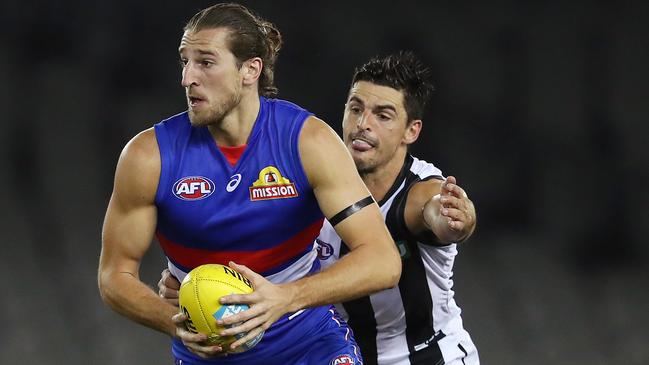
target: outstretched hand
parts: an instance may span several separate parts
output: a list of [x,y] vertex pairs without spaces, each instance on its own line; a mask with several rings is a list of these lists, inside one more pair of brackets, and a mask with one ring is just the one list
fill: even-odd
[[220,299],[221,304],[247,304],[249,309],[216,321],[221,326],[233,326],[221,332],[220,336],[229,336],[244,332],[248,332],[245,336],[231,344],[231,350],[247,342],[266,330],[283,315],[291,310],[292,296],[286,286],[278,285],[272,283],[262,276],[245,266],[230,262],[228,266],[239,272],[248,278],[253,286],[255,292],[248,294],[233,294],[225,296]]
[[440,193],[431,198],[425,205],[423,210],[424,220],[430,230],[432,230],[443,242],[460,242],[468,238],[472,233],[475,227],[476,219],[476,214],[474,205],[463,188],[458,185],[455,176],[450,176],[442,183]]
[[457,183],[455,176],[449,176],[441,186],[440,201],[441,207],[440,214],[448,219],[448,226],[450,230],[461,232],[468,228],[472,229],[476,219],[475,208],[472,201],[468,197],[465,191]]

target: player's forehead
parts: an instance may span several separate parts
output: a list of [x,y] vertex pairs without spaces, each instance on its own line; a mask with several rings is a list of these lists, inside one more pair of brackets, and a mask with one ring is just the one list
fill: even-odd
[[368,107],[376,105],[389,105],[399,110],[404,108],[404,101],[403,92],[388,86],[380,85],[367,81],[358,81],[353,84],[349,92],[348,98],[348,102],[352,101],[361,103]]
[[210,52],[218,54],[220,53],[229,52],[227,39],[230,31],[226,28],[220,27],[218,28],[209,28],[196,31],[186,30],[182,35],[179,47],[179,53],[183,54],[184,53],[196,52],[201,53]]

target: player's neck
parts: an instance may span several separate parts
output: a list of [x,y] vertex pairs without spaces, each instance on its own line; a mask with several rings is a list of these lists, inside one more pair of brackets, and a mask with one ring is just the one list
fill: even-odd
[[260,103],[259,94],[250,92],[243,94],[241,100],[238,105],[233,108],[219,123],[212,124],[207,126],[217,145],[229,147],[238,146],[246,144],[258,115],[260,108]]
[[377,167],[374,171],[367,173],[361,173],[361,176],[369,191],[377,202],[383,199],[390,189],[399,175],[404,163],[406,150],[404,149],[403,151],[399,150],[392,158],[384,164]]

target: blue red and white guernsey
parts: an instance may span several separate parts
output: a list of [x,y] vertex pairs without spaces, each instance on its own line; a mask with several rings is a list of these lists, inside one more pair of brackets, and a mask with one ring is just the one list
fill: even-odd
[[[156,236],[167,258],[170,271],[180,281],[194,267],[208,263],[228,264],[230,260],[245,265],[275,283],[293,281],[319,270],[315,241],[323,222],[323,216],[302,166],[298,149],[298,139],[302,126],[311,113],[287,101],[260,97],[260,109],[244,152],[233,167],[219,149],[207,127],[193,127],[186,112],[162,121],[154,126],[161,157],[161,174],[155,201],[158,215]],[[269,328],[259,344],[247,352],[209,360],[202,359],[189,352],[180,341],[174,340],[172,350],[178,364],[301,364],[322,363],[359,364],[361,360],[351,331],[331,306],[308,309],[284,316]]]

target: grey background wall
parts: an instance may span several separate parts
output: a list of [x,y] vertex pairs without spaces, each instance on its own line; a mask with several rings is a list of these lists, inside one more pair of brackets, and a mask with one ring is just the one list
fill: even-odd
[[[499,0],[488,2],[392,2],[379,0],[318,3],[281,1],[244,3],[281,27],[285,41],[275,74],[281,97],[308,108],[340,131],[342,111],[353,68],[371,57],[402,49],[414,50],[431,67],[437,91],[427,110],[424,132],[413,151],[459,179],[478,207],[479,225],[474,237],[461,247],[455,268],[456,299],[464,311],[465,324],[479,348],[483,364],[649,364],[647,238],[649,231],[649,175],[647,86],[649,82],[648,4],[641,1],[522,2]],[[183,23],[211,1],[127,1],[96,2],[72,1],[0,2],[0,238],[1,248],[0,357],[2,364],[171,364],[167,338],[118,316],[102,304],[96,286],[96,270],[100,247],[100,230],[120,149],[134,134],[185,108],[176,58]],[[155,244],[142,266],[142,279],[154,286],[165,260]]]

